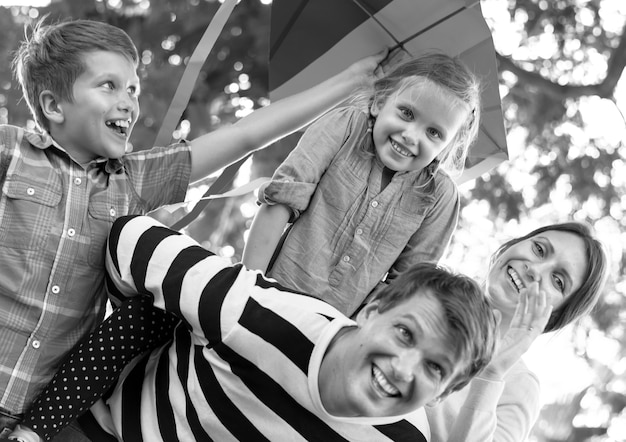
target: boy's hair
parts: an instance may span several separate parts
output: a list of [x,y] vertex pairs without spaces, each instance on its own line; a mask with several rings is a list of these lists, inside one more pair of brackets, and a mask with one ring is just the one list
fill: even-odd
[[45,16],[33,26],[29,35],[28,30],[15,55],[13,62],[14,74],[19,82],[25,99],[37,124],[41,129],[49,130],[49,125],[39,104],[39,97],[42,91],[49,90],[60,100],[73,101],[73,83],[85,70],[83,54],[93,51],[115,52],[127,57],[137,66],[138,60],[137,49],[128,35],[123,30],[107,23],[88,20],[76,20],[47,25],[44,25]]
[[469,148],[478,136],[481,113],[481,85],[479,80],[473,72],[458,58],[437,52],[428,52],[404,62],[395,67],[381,78],[375,81],[373,87],[368,96],[361,94],[356,97],[356,101],[363,102],[367,100],[368,105],[378,102],[382,103],[396,92],[411,86],[425,78],[440,86],[467,105],[470,111],[466,120],[463,125],[444,151],[440,153],[435,161],[449,172],[456,173],[463,170]]
[[536,229],[524,236],[512,239],[501,245],[491,258],[491,264],[496,261],[501,254],[513,245],[545,232],[556,231],[570,233],[580,237],[584,244],[587,267],[583,276],[583,283],[575,292],[570,295],[552,312],[544,332],[548,332],[558,330],[588,314],[596,304],[601,294],[608,275],[608,262],[606,253],[603,244],[595,238],[591,230],[587,225],[577,222],[567,222],[544,226]]
[[450,383],[443,396],[462,388],[481,370],[489,363],[495,350],[497,338],[497,321],[490,302],[477,282],[465,275],[454,273],[434,263],[419,263],[404,271],[372,299],[378,301],[378,312],[384,312],[416,295],[427,296],[428,289],[442,305],[452,342],[456,343],[456,353],[461,363],[467,364]]

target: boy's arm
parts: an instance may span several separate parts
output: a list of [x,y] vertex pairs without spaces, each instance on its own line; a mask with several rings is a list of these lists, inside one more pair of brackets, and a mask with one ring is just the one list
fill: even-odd
[[266,272],[270,260],[275,250],[290,216],[290,209],[285,205],[281,204],[271,205],[263,204],[259,209],[253,221],[248,238],[243,253],[243,264],[249,269],[259,270]]
[[303,127],[340,102],[358,87],[374,80],[377,68],[387,54],[386,50],[375,55],[367,57],[353,64],[347,69],[325,81],[309,89],[278,101],[264,108],[259,109],[232,125],[224,127],[191,141],[192,161],[191,182],[199,180],[244,156],[254,150],[259,149]]

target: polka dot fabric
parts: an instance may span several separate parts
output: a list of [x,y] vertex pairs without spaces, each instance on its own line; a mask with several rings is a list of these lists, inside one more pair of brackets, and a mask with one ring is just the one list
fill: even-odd
[[173,315],[153,307],[151,298],[144,296],[137,296],[124,301],[91,335],[79,343],[65,361],[53,379],[39,396],[25,416],[22,423],[32,429],[45,440],[50,440],[61,430],[88,409],[113,386],[124,366],[137,355],[160,346],[173,336],[173,331],[179,320]]

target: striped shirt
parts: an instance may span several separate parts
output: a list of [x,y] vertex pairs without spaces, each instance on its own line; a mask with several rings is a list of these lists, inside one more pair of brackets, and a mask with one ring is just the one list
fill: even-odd
[[37,134],[12,126],[0,126],[0,284],[0,408],[13,414],[22,413],[51,378],[66,353],[102,319],[106,295],[104,288],[104,250],[107,236],[113,222],[119,216],[131,213],[144,213],[165,204],[182,201],[188,185],[191,165],[189,147],[183,144],[128,154],[120,160],[98,159],[83,167],[76,163],[46,135]]
[[240,264],[234,265],[199,246],[193,239],[166,228],[150,217],[125,217],[114,223],[107,250],[107,268],[117,296],[132,296],[138,293],[153,296],[155,306],[172,312],[182,319],[171,342],[147,355],[135,359],[125,370],[108,402],[111,420],[120,441],[261,441],[265,440],[288,441],[426,441],[419,429],[421,415],[403,416],[376,418],[363,417],[349,418],[332,416],[323,408],[318,387],[319,370],[328,345],[342,328],[357,325],[330,305],[313,297],[293,292],[262,276],[261,272],[248,270]]

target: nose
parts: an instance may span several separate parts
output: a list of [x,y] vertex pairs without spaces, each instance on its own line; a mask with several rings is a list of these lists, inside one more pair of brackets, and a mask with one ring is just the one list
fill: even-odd
[[541,265],[537,263],[528,263],[524,266],[526,266],[526,271],[529,278],[534,282],[540,282],[541,280]]
[[118,99],[118,103],[117,105],[120,110],[122,110],[130,112],[134,109],[134,102],[130,95],[127,91],[120,91]]
[[404,382],[411,382],[415,377],[415,370],[419,362],[420,355],[413,351],[409,351],[407,350],[395,356],[392,360],[392,365],[393,374],[397,380]]
[[417,145],[419,141],[418,130],[414,125],[409,125],[403,130],[402,134],[403,142],[408,145],[412,146]]

